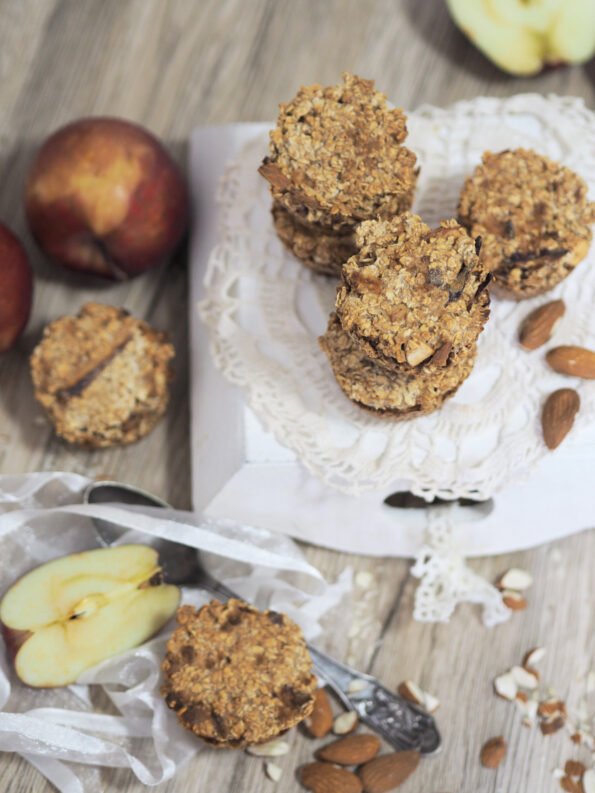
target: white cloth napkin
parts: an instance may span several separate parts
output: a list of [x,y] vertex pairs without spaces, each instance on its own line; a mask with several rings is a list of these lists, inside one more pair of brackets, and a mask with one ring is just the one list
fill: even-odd
[[[90,516],[107,518],[123,528],[155,536],[176,539],[207,555],[210,573],[222,578],[243,597],[261,607],[270,607],[286,613],[300,625],[309,640],[321,632],[320,619],[350,591],[351,575],[347,569],[332,586],[327,585],[318,571],[306,562],[296,545],[284,536],[227,521],[204,520],[200,515],[172,510],[154,510],[152,514],[141,514],[111,505],[81,505],[82,492],[90,480],[74,474],[42,473],[0,477],[0,589],[2,593],[22,574],[44,561],[97,546]],[[127,767],[147,786],[168,780],[200,747],[200,743],[182,728],[159,694],[160,666],[168,636],[174,625],[170,622],[158,636],[142,646],[107,661],[86,672],[75,685],[62,689],[32,689],[20,683],[10,668],[0,639],[0,751],[19,752],[63,793],[99,793],[103,788],[99,768],[104,767]],[[184,587],[181,601],[197,606],[209,599],[205,592]],[[143,540],[127,532],[122,541]]]

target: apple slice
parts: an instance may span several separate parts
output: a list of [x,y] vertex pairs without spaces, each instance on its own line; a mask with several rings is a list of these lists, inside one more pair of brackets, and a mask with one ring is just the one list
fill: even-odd
[[23,683],[35,687],[54,687],[68,685],[76,681],[83,671],[104,660],[141,644],[158,631],[171,617],[179,605],[180,591],[178,587],[164,584],[156,550],[146,545],[123,545],[116,547],[92,550],[59,558],[36,567],[13,584],[0,603],[0,619],[3,635],[17,675]]
[[595,52],[595,15],[593,11],[593,0],[447,0],[447,6],[456,24],[480,50],[498,66],[509,73],[520,75],[536,74],[547,65],[555,65],[586,62]]

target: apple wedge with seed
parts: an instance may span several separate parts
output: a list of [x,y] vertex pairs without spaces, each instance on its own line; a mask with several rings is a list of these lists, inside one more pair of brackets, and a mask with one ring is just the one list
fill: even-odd
[[156,550],[146,545],[122,545],[117,547],[97,549],[61,557],[36,567],[14,583],[0,602],[0,622],[8,653],[14,664],[16,674],[23,683],[35,687],[55,687],[68,685],[76,681],[85,670],[100,662],[141,644],[157,632],[173,615],[180,602],[180,588],[164,584]]

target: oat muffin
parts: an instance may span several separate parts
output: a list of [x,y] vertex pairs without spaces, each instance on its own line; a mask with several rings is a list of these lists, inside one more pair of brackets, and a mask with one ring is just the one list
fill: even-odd
[[337,292],[336,311],[342,327],[359,347],[364,355],[389,370],[403,372],[440,365],[445,355],[450,359],[465,357],[474,345],[489,315],[489,296],[487,291],[490,275],[481,263],[476,251],[479,246],[455,220],[443,221],[439,228],[432,230],[415,215],[405,213],[388,221],[366,221],[356,231],[357,254],[346,262],[342,269],[343,281]]
[[145,322],[133,318],[123,309],[96,303],[85,304],[77,316],[64,316],[49,324],[31,357],[31,370],[36,398],[44,407],[58,434],[70,442],[94,448],[128,444],[138,440],[149,432],[164,413],[168,402],[168,382],[171,377],[170,360],[174,355],[174,349],[166,340],[165,334],[151,329]]
[[318,274],[331,276],[339,278],[341,274],[341,267],[356,251],[355,241],[353,232],[341,233],[323,233],[297,221],[281,204],[275,201],[272,208],[273,222],[278,235],[286,248],[304,264]]
[[275,129],[270,134],[270,155],[260,168],[261,174],[270,182],[272,197],[301,222],[317,224],[327,230],[351,231],[356,222],[377,217],[391,217],[411,207],[417,175],[415,154],[401,145],[407,135],[406,118],[401,110],[388,108],[383,94],[375,90],[373,82],[345,73],[343,85],[327,87],[316,85],[302,88],[291,102],[282,105]]
[[472,369],[477,348],[473,342],[468,349],[462,351],[457,358],[448,357],[443,360],[442,365],[422,366],[408,372],[389,371],[365,355],[361,348],[341,326],[337,316],[332,314],[326,333],[320,337],[319,342],[328,359],[336,379],[346,396],[359,406],[379,417],[395,420],[406,420],[428,414],[441,407],[445,400],[451,397],[470,373]]
[[271,611],[261,611],[233,598],[225,604],[214,600],[199,609],[184,605],[177,612],[178,625],[167,644],[167,651],[162,667],[165,682],[161,690],[169,707],[176,711],[180,723],[207,743],[219,747],[239,748],[268,741],[304,719],[312,711],[317,681],[311,670],[312,664],[301,629],[285,615]]
[[547,292],[567,276],[587,254],[592,236],[590,225],[595,221],[595,203],[587,201],[587,187],[581,178],[571,170],[530,150],[518,149],[498,153],[486,152],[472,175],[465,180],[458,207],[459,222],[465,226],[473,237],[482,236],[482,259],[493,274],[495,292],[505,297],[520,300]]

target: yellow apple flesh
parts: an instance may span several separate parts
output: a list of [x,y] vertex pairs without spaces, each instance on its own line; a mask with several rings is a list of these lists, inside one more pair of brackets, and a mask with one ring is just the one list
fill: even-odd
[[179,605],[180,593],[178,587],[163,584],[157,553],[152,547],[141,545],[124,545],[111,548],[92,550],[55,559],[32,570],[16,582],[7,592],[0,603],[0,622],[9,654],[12,658],[17,676],[26,684],[36,687],[54,687],[72,684],[87,669],[104,660],[141,644],[157,632],[171,617]]
[[536,75],[547,65],[583,63],[595,54],[595,8],[592,0],[447,0],[447,5],[454,21],[462,31],[487,57],[503,70],[516,75]]

